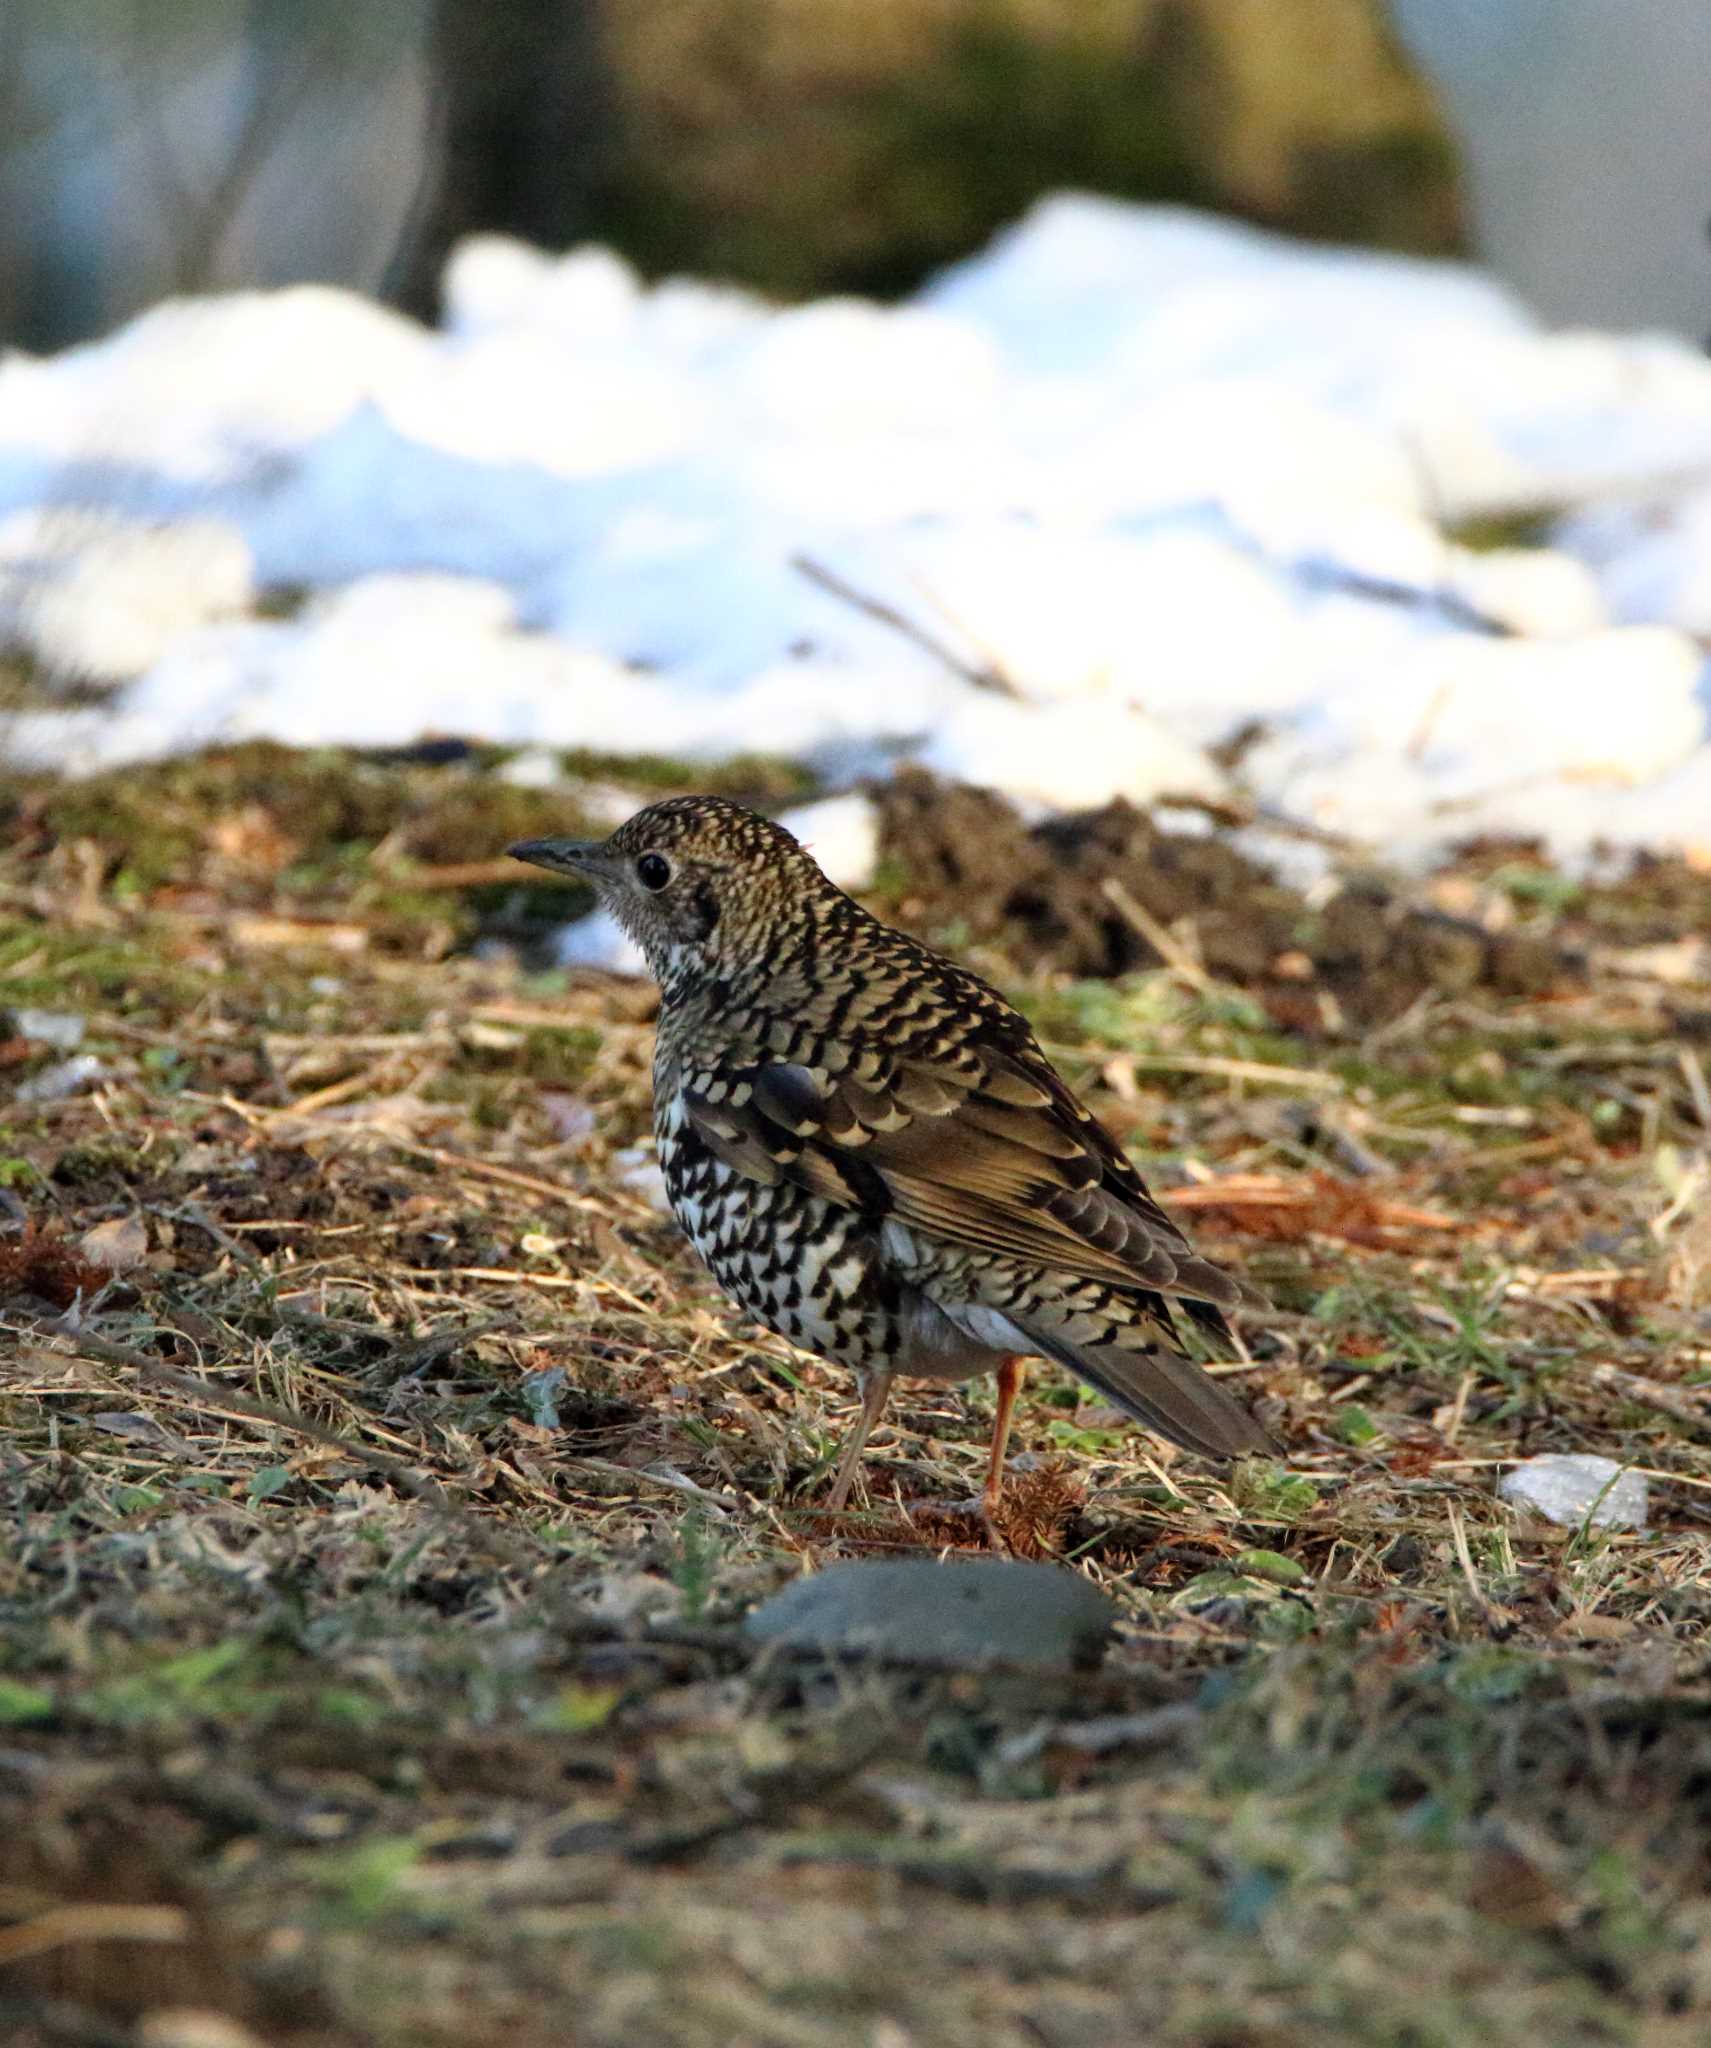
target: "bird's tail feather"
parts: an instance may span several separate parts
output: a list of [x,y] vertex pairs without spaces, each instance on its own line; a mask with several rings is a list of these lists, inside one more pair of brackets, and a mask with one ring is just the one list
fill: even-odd
[[1116,1344],[1082,1345],[1069,1342],[1040,1324],[1018,1324],[1042,1353],[1061,1363],[1136,1421],[1182,1448],[1220,1460],[1248,1454],[1277,1455],[1278,1446],[1248,1412],[1192,1359],[1168,1348],[1131,1349]]

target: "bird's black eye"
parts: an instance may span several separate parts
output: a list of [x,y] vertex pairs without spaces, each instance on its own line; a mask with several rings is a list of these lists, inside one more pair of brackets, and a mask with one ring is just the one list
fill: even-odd
[[671,879],[672,869],[670,862],[661,854],[651,852],[641,855],[636,864],[637,878],[646,889],[656,892],[664,888]]

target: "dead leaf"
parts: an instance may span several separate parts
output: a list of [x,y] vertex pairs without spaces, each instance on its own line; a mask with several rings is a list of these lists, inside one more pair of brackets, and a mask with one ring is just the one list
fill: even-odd
[[1566,1638],[1589,1642],[1625,1641],[1635,1634],[1637,1624],[1630,1619],[1611,1615],[1589,1613],[1566,1615],[1557,1623],[1555,1633]]
[[194,1448],[187,1440],[168,1429],[152,1416],[137,1411],[103,1411],[89,1417],[92,1426],[105,1433],[160,1449],[178,1457],[187,1458],[195,1455]]
[[78,1249],[81,1255],[94,1264],[114,1273],[124,1272],[138,1265],[146,1258],[149,1248],[147,1227],[139,1215],[133,1213],[127,1216],[108,1219],[94,1226],[80,1237]]
[[513,1027],[472,1019],[463,1025],[459,1033],[462,1044],[472,1049],[500,1052],[515,1051],[527,1041],[525,1033]]
[[300,843],[284,831],[272,813],[259,804],[252,803],[214,818],[204,830],[205,845],[240,869],[259,874],[276,874],[300,852]]

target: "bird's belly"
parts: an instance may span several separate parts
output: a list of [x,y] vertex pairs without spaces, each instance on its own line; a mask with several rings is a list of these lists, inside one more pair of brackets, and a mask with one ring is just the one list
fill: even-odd
[[755,1182],[699,1148],[674,1146],[662,1132],[661,1159],[674,1212],[698,1253],[727,1293],[756,1320],[811,1352],[864,1373],[886,1370],[953,1381],[993,1367],[997,1357],[990,1346],[946,1317],[895,1269],[874,1229],[859,1215],[786,1182],[770,1186]]

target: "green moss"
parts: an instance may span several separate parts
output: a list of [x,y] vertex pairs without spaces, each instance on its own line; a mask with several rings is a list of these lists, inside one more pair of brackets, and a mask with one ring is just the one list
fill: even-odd
[[104,854],[111,880],[146,889],[183,877],[206,848],[208,826],[223,814],[252,804],[289,818],[294,838],[327,841],[380,836],[389,821],[384,791],[352,770],[343,756],[321,752],[302,753],[271,743],[257,743],[157,764],[147,764],[51,786],[34,809],[41,829],[56,843],[92,841]]
[[119,1140],[92,1140],[70,1145],[60,1153],[52,1168],[52,1180],[61,1188],[86,1191],[107,1184],[134,1185],[151,1170],[140,1154]]
[[972,13],[952,29],[929,66],[871,89],[862,107],[864,141],[884,179],[888,230],[881,249],[843,265],[833,281],[844,288],[888,294],[912,289],[927,273],[980,244],[1023,212],[1044,190],[1084,188],[1120,196],[1189,202],[1211,198],[1173,96],[1166,90],[1151,54],[1138,37],[1125,50],[1077,37],[1043,38],[995,14]]
[[[332,890],[358,879],[373,848],[390,838],[404,858],[431,865],[493,858],[514,838],[554,830],[576,830],[581,822],[561,794],[519,788],[483,771],[478,763],[387,762],[339,749],[296,750],[265,741],[78,780],[31,785],[13,792],[19,811],[51,845],[90,841],[101,850],[109,883],[122,895],[199,881],[211,860],[234,864],[293,894]],[[248,857],[223,849],[219,831],[225,821],[252,828],[259,843]],[[287,857],[274,860],[268,833]]]
[[762,809],[803,801],[819,793],[820,783],[810,770],[788,758],[761,754],[739,754],[719,763],[702,763],[656,754],[615,755],[586,749],[568,749],[560,754],[568,777],[613,782],[635,789],[642,795],[696,792],[726,796]]
[[714,49],[719,26],[706,24],[693,65],[716,72],[733,120],[748,122],[743,189],[733,196],[730,140],[713,129],[694,132],[670,152],[648,123],[634,134],[598,201],[597,227],[653,275],[693,266],[788,296],[830,289],[896,294],[979,245],[1046,191],[1077,186],[1131,196],[1188,200],[1212,196],[1143,39],[1036,33],[994,7],[974,5],[934,37],[919,62],[858,80],[830,76],[808,102],[752,60],[731,9],[729,48]]
[[129,1667],[98,1680],[78,1697],[77,1710],[87,1718],[120,1726],[172,1725],[195,1718],[213,1718],[229,1723],[272,1713],[280,1695],[264,1674],[265,1654],[250,1637],[233,1636],[203,1648],[167,1654],[149,1653],[132,1660]]
[[[553,834],[600,835],[566,790],[518,787],[491,771],[500,750],[480,750],[446,763],[380,758],[334,748],[306,751],[260,742],[77,781],[13,780],[2,794],[27,857],[53,858],[79,842],[95,846],[107,899],[134,921],[166,890],[219,891],[229,903],[295,917],[355,916],[381,952],[457,949],[481,934],[529,947],[589,907],[588,891],[548,881],[519,866],[514,877],[447,887],[442,871],[502,862],[506,847],[519,839]],[[126,1001],[170,971],[172,952],[133,924],[121,938],[26,928],[0,942],[0,972],[45,947],[41,961],[6,985],[13,1001],[54,1000],[76,987],[100,1002]],[[636,784],[639,803],[654,791],[710,789],[769,808],[811,794],[815,785],[804,771],[764,757],[740,757],[713,769],[657,757],[571,756],[575,773]],[[306,927],[298,945],[312,950],[315,933]]]
[[23,1006],[38,1004],[58,1009],[113,1009],[132,1014],[160,1001],[189,1009],[206,989],[206,975],[175,958],[167,935],[141,923],[115,935],[93,935],[72,925],[43,922],[21,923],[0,939],[0,974],[4,975],[8,1004]]

